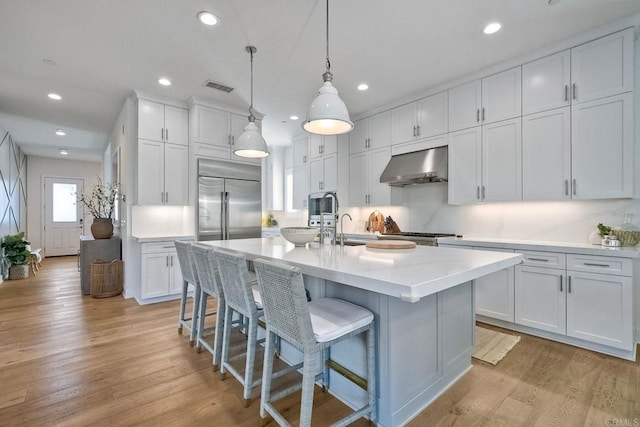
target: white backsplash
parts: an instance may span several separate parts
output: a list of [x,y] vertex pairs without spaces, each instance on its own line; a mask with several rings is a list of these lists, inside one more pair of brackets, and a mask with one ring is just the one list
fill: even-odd
[[191,236],[195,235],[195,225],[194,212],[192,208],[188,206],[132,206],[131,235],[138,237]]

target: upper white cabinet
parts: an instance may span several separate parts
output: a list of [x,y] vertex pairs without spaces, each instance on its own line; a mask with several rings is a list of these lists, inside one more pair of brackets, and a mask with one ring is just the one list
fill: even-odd
[[482,126],[482,176],[481,197],[484,202],[522,200],[522,162],[521,127],[521,118],[515,118]]
[[522,65],[522,113],[525,115],[562,107],[570,105],[571,63],[571,55],[569,50],[568,50]]
[[293,168],[292,175],[292,198],[293,196],[292,205],[293,209],[304,209],[308,208],[309,182],[309,169],[307,165]]
[[522,174],[523,200],[571,200],[571,132],[570,107],[565,107],[523,116],[522,121]]
[[449,127],[448,120],[448,97],[447,92],[441,92],[418,101],[395,108],[391,110],[391,127],[392,131],[391,138],[391,143],[396,144],[446,133]]
[[632,27],[628,29],[612,34],[571,49],[571,71],[572,89],[571,97],[573,103],[588,102],[597,99],[626,92],[633,91],[633,62],[634,58],[633,49],[634,32]]
[[572,198],[577,199],[598,199],[632,197],[633,173],[633,132],[634,128],[633,105],[633,92],[592,101],[572,105]]
[[486,124],[520,116],[522,92],[521,85],[521,66],[475,81],[459,86],[448,91],[449,119],[449,131],[455,131],[482,124]]
[[476,203],[481,201],[482,170],[482,132],[480,126],[470,128],[449,134],[448,159],[449,164],[448,201],[451,204],[463,204]]
[[292,143],[293,157],[293,166],[294,168],[306,165],[308,161],[308,135],[302,135],[293,139]]
[[337,152],[337,135],[324,136],[313,134],[309,134],[308,157],[310,159],[316,159],[324,156],[336,154]]
[[375,150],[379,148],[389,147],[391,140],[391,114],[389,110],[370,117],[356,121],[354,124],[354,130],[349,133],[349,150],[350,154],[360,153],[369,150]]
[[318,192],[333,191],[337,191],[337,154],[328,155],[310,160],[309,165],[309,192],[314,193]]
[[[208,157],[226,159],[242,162],[256,164],[260,164],[260,159],[250,159],[237,156],[233,154],[234,144],[242,133],[248,122],[247,116],[230,112],[220,109],[194,103],[191,108],[191,129],[193,142],[195,143],[194,152],[198,157]],[[256,119],[256,123],[260,128],[260,121]]]
[[138,99],[138,138],[147,140],[172,143],[173,144],[188,145],[188,110],[181,108],[144,99]]
[[391,189],[389,185],[380,183],[379,179],[391,156],[391,152],[390,147],[383,147],[375,150],[371,150],[367,152],[352,154],[349,160],[349,188],[350,206],[381,206],[391,204]]
[[137,185],[138,198],[137,203],[141,205],[188,205],[188,147],[180,145],[138,139]]

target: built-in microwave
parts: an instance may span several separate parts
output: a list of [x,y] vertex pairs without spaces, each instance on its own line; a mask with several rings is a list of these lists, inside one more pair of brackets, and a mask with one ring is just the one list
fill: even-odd
[[336,208],[336,200],[331,194],[326,197],[322,196],[326,193],[311,193],[308,198],[308,225],[314,227],[319,227],[324,220],[324,227],[335,227],[336,215],[337,215]]

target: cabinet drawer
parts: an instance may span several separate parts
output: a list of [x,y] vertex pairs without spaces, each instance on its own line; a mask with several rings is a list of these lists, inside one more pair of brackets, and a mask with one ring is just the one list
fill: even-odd
[[572,270],[585,272],[598,273],[622,276],[632,276],[632,263],[631,259],[625,258],[606,257],[571,254],[567,254],[567,270]]
[[164,242],[144,243],[142,244],[141,253],[143,254],[158,253],[166,252],[175,251],[175,246],[173,241],[168,241]]
[[524,256],[524,261],[522,265],[529,266],[535,266],[548,268],[565,269],[566,265],[566,254],[562,253],[527,251],[519,251]]

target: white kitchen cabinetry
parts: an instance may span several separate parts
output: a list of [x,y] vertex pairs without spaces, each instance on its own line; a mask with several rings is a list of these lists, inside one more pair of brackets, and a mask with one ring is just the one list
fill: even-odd
[[464,204],[481,202],[482,169],[482,132],[480,126],[470,128],[449,134],[448,158],[449,168],[448,197],[448,204]]
[[566,297],[565,290],[567,281],[565,270],[524,265],[517,265],[515,269],[516,278],[515,283],[515,323],[560,334],[566,334]]
[[522,113],[525,115],[567,106],[570,106],[571,62],[571,54],[569,49],[564,51],[522,65]]
[[[485,316],[509,322],[514,322],[514,290],[515,278],[514,267],[510,267],[480,278],[475,280],[476,302],[476,314]],[[513,250],[492,248],[487,248],[473,247],[474,250],[480,250],[498,252],[514,252]]]
[[160,297],[170,295],[179,294],[182,289],[182,275],[178,261],[175,246],[172,242],[159,242],[155,243],[146,243],[142,244],[141,255],[141,298],[144,299]]
[[390,146],[391,136],[391,114],[389,110],[370,117],[356,121],[354,124],[354,130],[349,133],[349,153],[354,154],[386,147]]
[[293,184],[293,196],[292,205],[293,209],[307,209],[309,190],[309,167],[305,165],[305,166],[293,168],[292,174]]
[[398,107],[391,110],[391,144],[397,144],[415,140],[445,133],[448,131],[448,96],[446,91],[428,97],[412,103]]
[[270,155],[263,159],[261,167],[262,195],[262,210],[269,211],[284,211],[284,147],[272,147]]
[[181,108],[144,99],[138,99],[138,138],[153,141],[164,142],[188,146],[188,110]]
[[523,200],[571,200],[571,130],[570,107],[565,107],[523,116],[522,129],[522,176]]
[[337,135],[324,136],[313,134],[309,134],[309,145],[308,160],[320,158],[324,156],[329,156],[337,153]]
[[603,37],[576,47],[571,50],[571,57],[572,103],[586,102],[626,92],[633,91],[633,66],[634,54],[633,50],[634,32],[633,27],[625,30]]
[[137,204],[142,205],[188,205],[188,147],[184,146],[140,139],[138,145],[137,182],[138,197]]
[[633,104],[633,92],[572,105],[572,198],[577,199],[598,199],[632,197],[633,173],[633,133],[634,129]]
[[517,118],[456,132],[449,135],[449,204],[458,204],[497,201],[510,201],[522,199],[522,187],[521,128],[520,123],[521,119]]
[[308,161],[308,135],[302,135],[293,139],[292,143],[293,155],[293,168],[304,166],[306,166]]
[[455,131],[482,124],[486,124],[521,116],[521,101],[522,97],[521,80],[521,67],[517,67],[448,90],[449,126],[449,131]]
[[389,147],[384,147],[378,149],[351,155],[349,160],[349,188],[350,206],[382,206],[391,204],[391,188],[386,184],[381,184],[379,179],[391,156],[391,152]]
[[309,161],[309,192],[312,193],[330,191],[337,191],[337,154],[328,155],[313,159]]
[[[247,116],[230,112],[220,109],[193,103],[191,110],[191,126],[194,145],[194,154],[198,157],[202,157],[217,158],[253,164],[260,164],[261,160],[240,157],[233,154],[234,145],[248,123]],[[260,121],[256,119],[256,125],[260,128]]]

